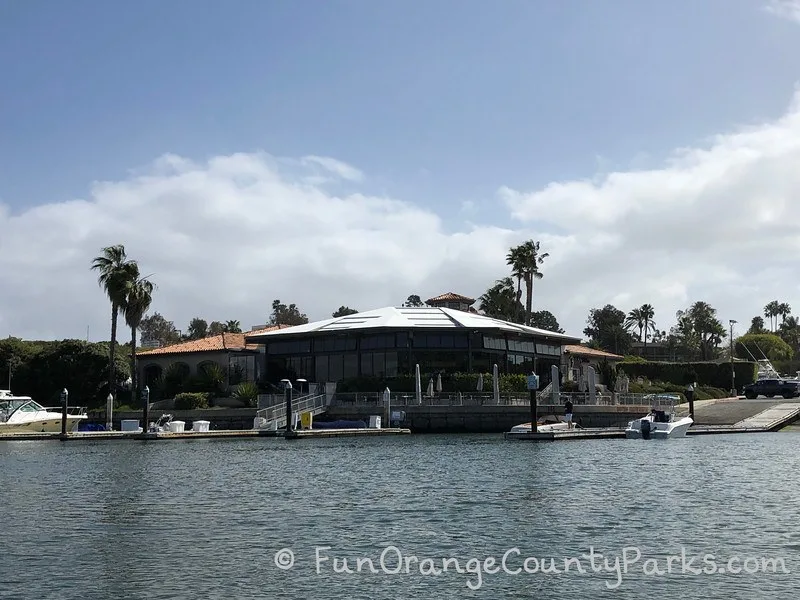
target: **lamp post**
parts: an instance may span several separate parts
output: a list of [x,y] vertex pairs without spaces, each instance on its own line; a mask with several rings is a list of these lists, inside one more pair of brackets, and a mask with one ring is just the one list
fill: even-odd
[[286,432],[288,433],[293,430],[292,417],[292,390],[293,390],[291,381],[287,379],[280,380],[284,385],[286,421]]
[[143,430],[146,434],[149,429],[148,423],[149,417],[149,395],[150,393],[149,386],[145,386],[141,393],[143,405]]
[[734,354],[733,327],[738,321],[731,319],[729,320],[730,330],[730,355],[731,377],[731,396],[737,396],[735,381]]
[[62,413],[61,424],[61,435],[66,437],[67,429],[67,424],[68,390],[64,387],[60,395]]
[[299,384],[298,388],[301,395],[302,395],[303,391],[303,384],[306,384],[306,390],[308,394],[309,389],[307,385],[308,383],[306,379],[300,378],[302,379],[296,379],[295,383]]

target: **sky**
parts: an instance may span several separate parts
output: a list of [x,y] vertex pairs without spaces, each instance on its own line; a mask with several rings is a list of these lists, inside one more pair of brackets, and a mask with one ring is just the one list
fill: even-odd
[[240,321],[244,329],[267,322],[273,299],[296,304],[313,320],[327,318],[342,304],[361,310],[400,305],[412,293],[427,298],[449,291],[477,297],[508,272],[505,257],[508,247],[533,238],[549,253],[534,293],[534,310],[551,310],[567,333],[581,337],[589,310],[610,303],[625,311],[652,303],[660,330],[674,325],[676,312],[701,299],[717,308],[720,320],[736,319],[738,333],[774,298],[800,308],[800,86],[800,0],[687,0],[443,1],[180,0],[113,3],[96,0],[0,0],[0,337],[109,339],[111,310],[88,265],[104,246],[121,243],[157,285],[152,308],[185,330],[191,317]]

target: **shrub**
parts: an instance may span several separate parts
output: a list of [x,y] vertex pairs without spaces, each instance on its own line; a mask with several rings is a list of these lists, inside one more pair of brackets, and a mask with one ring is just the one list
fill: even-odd
[[[653,381],[658,381],[680,386],[695,382],[700,386],[724,389],[730,388],[731,378],[730,363],[714,363],[706,362],[684,363],[656,362],[646,362],[644,363],[626,363],[621,367],[631,380],[631,386],[639,376]],[[736,387],[740,388],[755,381],[757,376],[757,364],[750,362],[734,363]]]
[[187,392],[180,393],[175,396],[175,410],[191,410],[208,408],[209,404],[209,394],[205,393]]
[[258,386],[252,382],[243,382],[236,387],[232,395],[233,398],[242,402],[249,407],[254,407],[258,399],[259,391]]

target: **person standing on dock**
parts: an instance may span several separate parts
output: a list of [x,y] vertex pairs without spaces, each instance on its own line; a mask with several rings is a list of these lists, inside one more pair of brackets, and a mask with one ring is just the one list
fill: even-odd
[[564,404],[565,408],[565,419],[568,424],[568,428],[572,429],[572,422],[573,404],[568,398]]

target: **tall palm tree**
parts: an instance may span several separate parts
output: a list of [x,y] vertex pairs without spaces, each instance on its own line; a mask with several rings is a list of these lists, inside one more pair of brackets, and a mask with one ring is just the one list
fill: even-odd
[[[510,320],[514,322],[520,322],[519,313],[522,306],[521,300],[522,292],[522,283],[525,276],[525,257],[523,253],[523,245],[512,247],[509,251],[506,257],[507,263],[512,269],[512,275],[516,280],[516,301],[514,304],[514,309],[513,316]],[[528,320],[523,318],[523,322]]]
[[537,241],[529,240],[521,246],[522,259],[524,267],[524,279],[526,286],[526,315],[525,324],[530,326],[532,315],[532,308],[533,288],[534,280],[543,279],[543,274],[539,271],[539,266],[543,264],[545,258],[549,257],[549,253],[542,253],[540,250],[540,243]]
[[98,272],[98,283],[104,290],[112,306],[111,331],[111,336],[109,358],[109,392],[116,399],[116,374],[115,370],[117,325],[119,311],[125,302],[130,284],[138,278],[138,267],[134,261],[128,259],[123,245],[114,245],[102,249],[102,254],[94,258],[90,269]]
[[624,326],[629,332],[633,333],[633,330],[638,330],[639,343],[642,341],[642,335],[645,325],[644,318],[640,308],[634,308],[628,314],[624,322]]
[[644,339],[644,347],[646,350],[649,335],[651,334],[655,335],[657,331],[656,325],[654,321],[654,315],[655,317],[654,308],[648,303],[642,305],[639,309],[643,321]]
[[771,331],[775,331],[776,325],[777,317],[780,313],[780,304],[777,300],[773,300],[766,305],[764,309],[764,316],[770,319],[770,327]]
[[782,320],[782,323],[785,323],[787,318],[791,313],[791,308],[789,304],[784,302],[785,303],[779,303],[777,309],[777,315],[781,316]]
[[240,323],[240,321],[236,320],[228,320],[224,326],[226,332],[231,333],[242,333]]
[[132,397],[134,401],[139,398],[138,389],[136,356],[137,346],[137,331],[152,302],[152,294],[155,288],[154,284],[145,277],[139,277],[138,268],[134,265],[135,274],[136,278],[129,282],[126,288],[126,294],[122,309],[126,323],[131,328],[131,365]]

